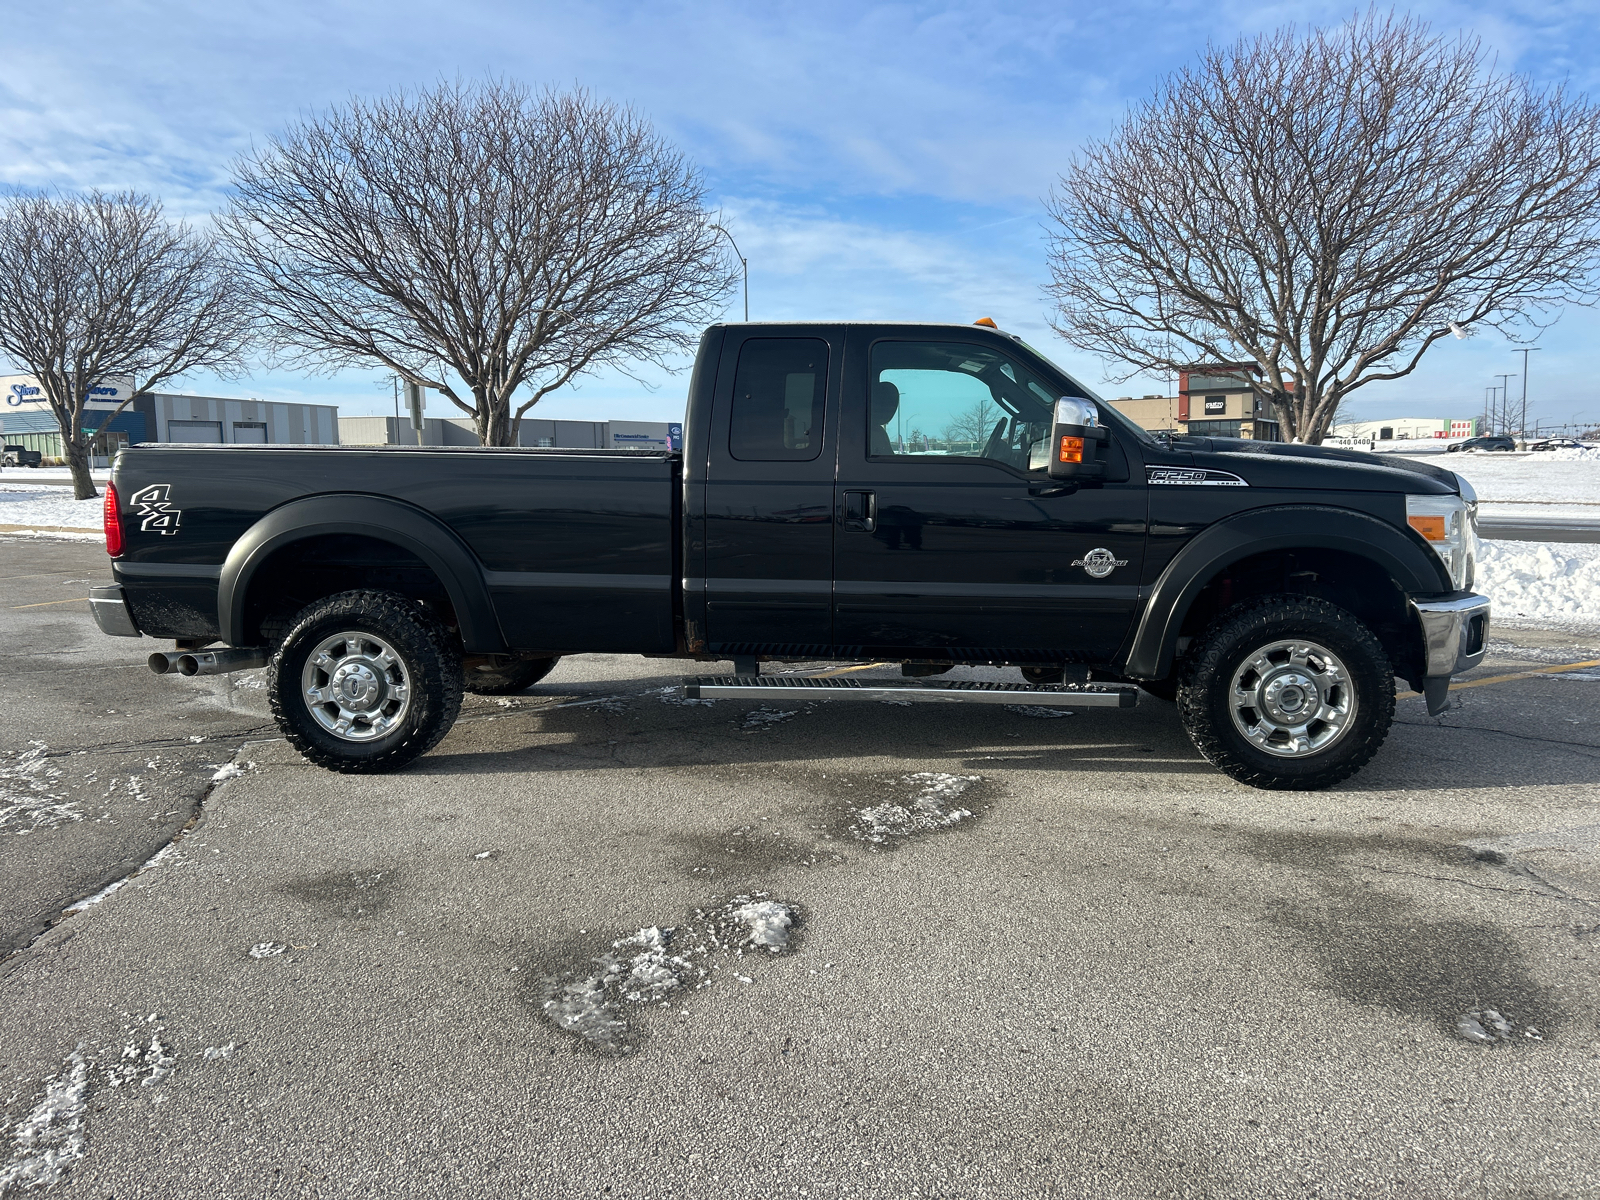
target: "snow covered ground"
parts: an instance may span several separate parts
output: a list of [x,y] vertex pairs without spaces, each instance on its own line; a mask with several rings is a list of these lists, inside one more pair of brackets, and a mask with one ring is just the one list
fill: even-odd
[[1479,496],[1481,516],[1528,518],[1567,518],[1600,521],[1600,451],[1559,451],[1544,453],[1470,452],[1451,454],[1412,454],[1404,457],[1447,468],[1467,479]]
[[[100,530],[103,522],[103,498],[75,501],[69,487],[34,481],[30,478],[25,482],[15,478],[21,472],[7,471],[0,474],[0,525],[23,525]],[[40,472],[29,472],[30,476]]]
[[1481,541],[1476,589],[1493,599],[1492,626],[1561,629],[1583,634],[1600,634],[1600,544]]

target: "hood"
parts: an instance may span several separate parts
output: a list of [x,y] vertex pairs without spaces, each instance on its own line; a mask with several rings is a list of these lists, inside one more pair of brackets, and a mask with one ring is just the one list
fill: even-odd
[[1235,472],[1253,485],[1296,488],[1322,487],[1338,490],[1375,490],[1430,494],[1461,493],[1461,479],[1451,470],[1390,454],[1380,455],[1332,447],[1223,438],[1185,436],[1172,440],[1172,448],[1193,451],[1197,463]]

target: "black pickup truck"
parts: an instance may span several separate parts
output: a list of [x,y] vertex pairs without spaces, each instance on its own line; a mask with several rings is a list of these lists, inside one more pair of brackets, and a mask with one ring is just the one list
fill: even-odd
[[[1350,776],[1374,755],[1392,723],[1398,675],[1441,712],[1450,678],[1482,658],[1490,603],[1473,592],[1476,497],[1454,472],[1350,451],[1193,436],[1152,438],[1016,337],[976,324],[717,324],[703,335],[691,382],[683,452],[381,447],[137,446],[120,454],[105,498],[114,583],[93,589],[93,615],[106,634],[173,639],[175,648],[151,655],[152,669],[196,675],[270,665],[269,694],[283,734],[312,762],[345,772],[393,770],[434,746],[454,723],[463,691],[508,692],[532,686],[563,654],[613,651],[733,664],[734,674],[688,681],[691,696],[899,698],[945,702],[1128,707],[1142,690],[1172,702],[1199,752],[1233,778],[1258,787],[1316,789]],[[762,672],[762,662],[898,661],[904,678],[882,682]],[[1020,667],[1016,683],[936,678],[963,663]]]

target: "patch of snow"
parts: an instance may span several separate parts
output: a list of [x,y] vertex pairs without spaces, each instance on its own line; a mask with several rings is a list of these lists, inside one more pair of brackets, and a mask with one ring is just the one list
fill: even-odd
[[798,714],[798,710],[782,711],[761,707],[745,714],[740,728],[746,732],[764,729],[791,719]]
[[951,774],[939,772],[917,772],[901,777],[898,784],[910,787],[911,795],[904,801],[854,808],[850,831],[854,836],[870,845],[879,846],[954,826],[974,815],[968,808],[955,806],[955,801],[981,780],[980,776]]
[[39,828],[53,828],[85,819],[75,804],[53,789],[63,772],[50,763],[48,746],[43,741],[30,741],[27,749],[6,755],[0,761],[0,829],[13,822],[27,827],[16,830],[17,834],[28,834]]
[[1026,717],[1040,719],[1050,719],[1066,717],[1072,715],[1070,710],[1066,709],[1045,706],[1023,705],[1005,705],[1005,710]]
[[76,902],[64,911],[66,915],[75,914],[102,902],[126,886],[146,871],[178,855],[178,846],[176,842],[169,842],[160,849],[147,861],[128,875],[113,881],[97,892]]
[[197,1055],[206,1061],[226,1060],[231,1058],[237,1050],[237,1044],[231,1042],[225,1045],[217,1047],[207,1047]]
[[244,776],[249,771],[256,765],[252,762],[234,762],[225,764],[215,772],[211,779],[211,783],[219,783]]
[[715,704],[715,700],[709,699],[689,698],[684,695],[684,688],[679,684],[646,691],[644,695],[655,695],[664,703],[687,707],[702,706],[710,707]]
[[64,1071],[46,1081],[43,1098],[9,1134],[13,1146],[11,1161],[0,1168],[0,1195],[50,1186],[60,1182],[72,1165],[85,1154],[86,1146],[83,1124],[89,1078],[89,1067],[80,1051],[74,1051],[66,1061]]
[[481,852],[473,854],[473,858],[479,860],[485,860],[493,857],[499,852],[492,850]]
[[789,931],[800,916],[794,907],[772,899],[767,893],[738,896],[717,908],[696,910],[694,920],[674,928],[651,926],[612,942],[608,951],[593,960],[593,969],[546,980],[542,1009],[554,1025],[604,1054],[631,1054],[643,1040],[631,1013],[669,1004],[669,998],[691,987],[697,990],[710,986],[721,969],[720,957],[741,958],[758,946],[776,955],[789,949]]
[[731,915],[736,920],[748,926],[750,931],[749,939],[752,944],[765,947],[774,952],[787,948],[789,944],[789,932],[793,919],[793,912],[788,906],[772,900],[751,901],[735,909]]
[[76,528],[87,530],[103,530],[104,516],[104,500],[100,497],[80,501],[73,499],[70,489],[38,487],[12,483],[7,477],[0,485],[0,523],[23,525]]
[[254,959],[264,959],[277,956],[286,952],[289,947],[285,944],[273,942],[264,942],[253,945],[248,951],[248,956]]

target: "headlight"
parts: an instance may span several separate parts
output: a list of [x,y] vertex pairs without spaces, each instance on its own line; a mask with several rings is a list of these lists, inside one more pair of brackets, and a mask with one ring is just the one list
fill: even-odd
[[1406,499],[1408,524],[1425,539],[1441,560],[1456,590],[1469,590],[1474,584],[1477,547],[1475,496],[1472,500],[1454,496],[1409,495]]

